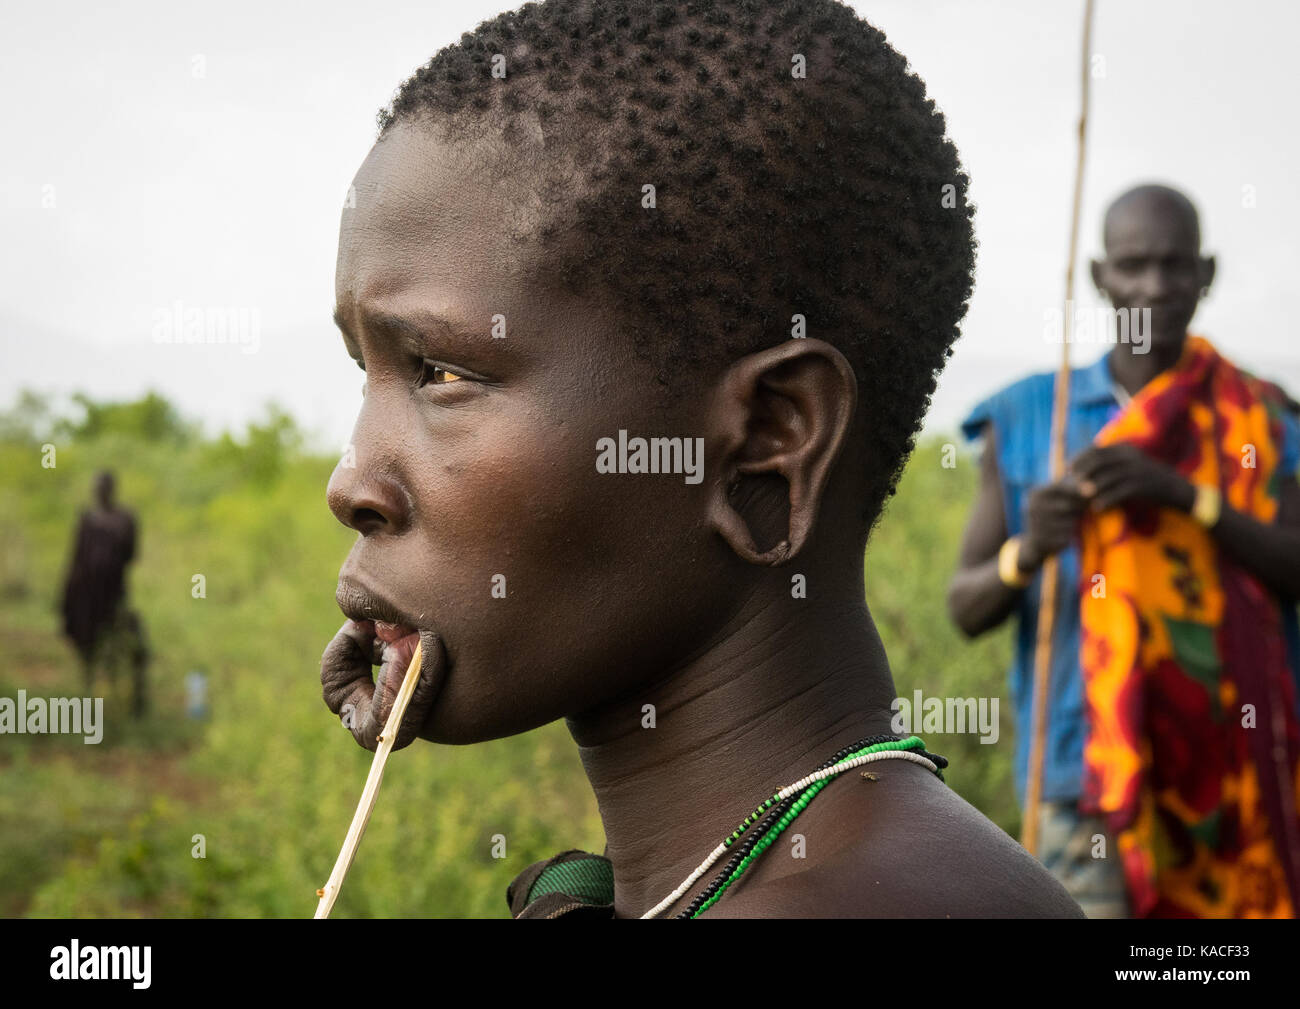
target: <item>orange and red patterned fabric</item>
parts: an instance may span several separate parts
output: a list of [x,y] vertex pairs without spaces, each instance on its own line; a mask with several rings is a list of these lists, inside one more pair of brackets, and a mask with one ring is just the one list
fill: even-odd
[[[1300,819],[1297,815],[1300,747],[1293,682],[1286,661],[1278,602],[1261,583],[1222,554],[1208,531],[1181,511],[1134,501],[1102,513],[1087,512],[1081,527],[1082,664],[1089,726],[1084,753],[1084,809],[1105,815],[1124,868],[1134,917],[1294,917],[1300,902]],[[1225,505],[1265,523],[1275,520],[1280,486],[1281,390],[1234,367],[1203,338],[1189,336],[1179,363],[1146,385],[1096,438],[1096,445],[1131,443],[1197,485],[1218,486]]]

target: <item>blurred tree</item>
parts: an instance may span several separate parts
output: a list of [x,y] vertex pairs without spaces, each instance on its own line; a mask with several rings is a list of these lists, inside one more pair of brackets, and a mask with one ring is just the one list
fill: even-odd
[[304,435],[290,414],[273,402],[265,406],[265,420],[249,422],[241,439],[237,439],[228,432],[223,433],[205,449],[205,459],[209,466],[230,469],[256,485],[265,487],[273,483],[281,476],[288,461],[300,455],[304,445]]
[[97,402],[82,392],[74,394],[73,401],[82,409],[82,419],[60,418],[54,427],[56,435],[79,440],[90,440],[113,433],[138,438],[150,442],[171,442],[181,445],[192,443],[199,435],[198,425],[183,419],[179,412],[168,399],[150,390],[146,395],[136,401],[114,402]]
[[266,421],[262,423],[250,423],[247,428],[245,449],[247,470],[251,479],[258,483],[271,483],[280,476],[287,458],[297,455],[302,445],[303,437],[291,415],[272,402],[266,408]]
[[13,408],[0,412],[0,441],[40,444],[48,440],[53,426],[53,420],[48,397],[29,389],[22,389]]

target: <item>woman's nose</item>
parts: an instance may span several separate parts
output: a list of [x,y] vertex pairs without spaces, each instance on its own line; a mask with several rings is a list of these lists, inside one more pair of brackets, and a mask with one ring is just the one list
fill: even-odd
[[327,502],[330,509],[340,522],[366,536],[382,532],[397,534],[405,530],[410,522],[411,508],[409,496],[397,481],[391,476],[367,467],[357,461],[362,453],[349,451],[333,471],[327,490]]

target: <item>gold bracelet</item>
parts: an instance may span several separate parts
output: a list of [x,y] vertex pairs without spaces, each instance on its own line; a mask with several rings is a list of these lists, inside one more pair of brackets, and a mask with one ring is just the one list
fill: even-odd
[[1190,515],[1206,529],[1212,529],[1221,517],[1222,507],[1222,496],[1218,488],[1207,485],[1197,485],[1194,500]]
[[1023,572],[1019,567],[1019,556],[1021,541],[1021,537],[1017,535],[1009,538],[1000,548],[998,556],[998,572],[1000,580],[1009,587],[1016,588],[1026,588],[1033,580],[1033,575]]

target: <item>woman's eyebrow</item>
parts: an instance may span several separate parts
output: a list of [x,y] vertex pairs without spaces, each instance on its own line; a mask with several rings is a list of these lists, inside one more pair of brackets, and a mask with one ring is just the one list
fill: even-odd
[[[381,309],[373,308],[368,310],[363,309],[358,313],[362,328],[367,331],[391,334],[407,340],[414,345],[418,345],[432,336],[447,337],[460,341],[468,341],[469,337],[466,331],[456,326],[446,317],[436,312],[417,310],[407,313],[398,313]],[[340,308],[335,311],[333,319],[349,344],[355,344]]]

